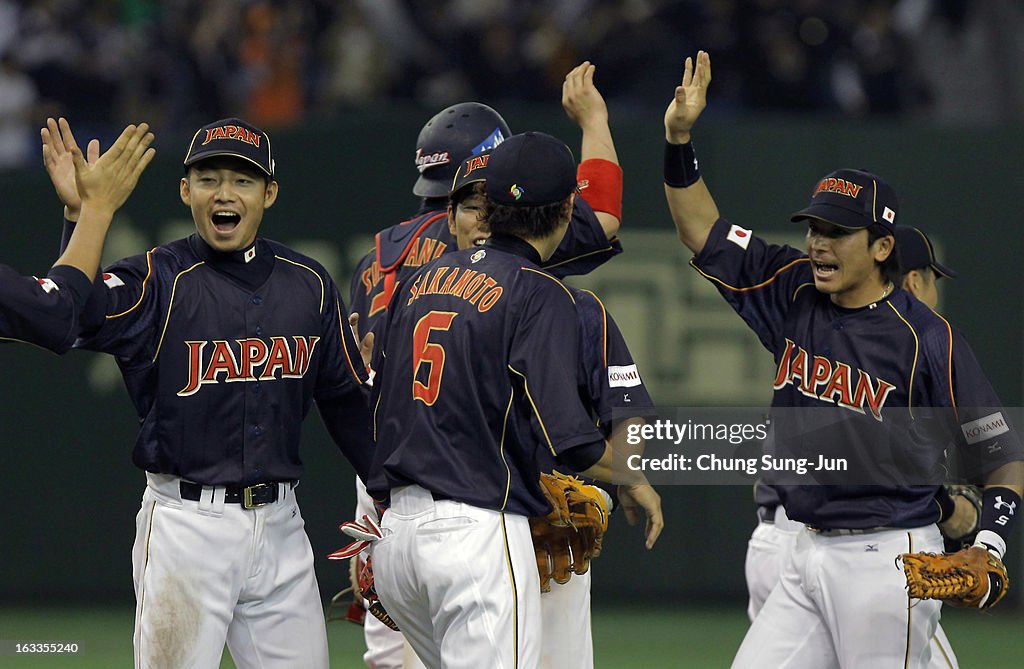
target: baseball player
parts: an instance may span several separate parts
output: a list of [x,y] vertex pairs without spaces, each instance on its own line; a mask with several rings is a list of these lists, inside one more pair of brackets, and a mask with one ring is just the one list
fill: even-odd
[[[192,213],[197,233],[113,264],[93,289],[76,347],[115,354],[141,424],[132,459],[146,474],[147,483],[138,517],[133,570],[137,601],[134,642],[136,667],[218,667],[225,643],[238,667],[328,667],[328,656],[324,618],[310,547],[294,492],[303,470],[298,451],[301,423],[315,400],[330,434],[359,474],[365,477],[371,457],[370,416],[361,387],[366,377],[337,287],[318,262],[257,235],[266,209],[273,205],[279,192],[269,136],[245,121],[231,117],[199,128],[186,151],[179,196]],[[49,172],[59,193],[74,192],[55,165]],[[72,198],[64,197],[68,220],[78,218]],[[51,134],[52,151],[60,152],[59,139]]]
[[[464,102],[446,108],[430,119],[418,134],[415,159],[419,175],[412,192],[422,199],[419,211],[407,221],[380,231],[375,238],[375,248],[359,262],[352,278],[350,297],[351,312],[360,314],[358,332],[360,339],[375,329],[396,286],[426,263],[456,249],[456,243],[448,229],[446,214],[449,194],[456,172],[464,159],[495,147],[512,134],[505,120],[492,107],[476,102]],[[563,108],[582,130],[581,161],[577,172],[580,188],[587,196],[576,199],[570,231],[543,266],[558,277],[587,273],[621,251],[621,246],[615,237],[621,221],[622,174],[610,131],[606,104],[593,82],[595,66],[584,61],[567,74],[563,87]]]
[[[699,172],[690,131],[705,105],[711,75],[709,55],[700,51],[696,59],[687,58],[683,77],[665,114],[665,194],[680,240],[696,254],[691,264],[713,283],[776,358],[772,417],[785,417],[795,430],[786,432],[773,420],[774,448],[800,452],[800,446],[840,445],[842,454],[856,464],[865,459],[890,472],[906,461],[920,461],[929,472],[938,469],[949,440],[984,463],[979,474],[986,484],[981,526],[975,545],[1002,556],[1024,484],[1024,449],[966,342],[942,318],[892,282],[899,277],[892,226],[899,215],[895,192],[875,174],[846,168],[829,174],[815,186],[810,205],[791,217],[807,225],[807,252],[766,243],[752,232],[723,220]],[[937,523],[948,513],[934,502],[938,484],[903,484],[895,477],[868,485],[841,484],[830,478],[827,485],[790,484],[775,486],[788,517],[803,524],[782,567],[781,578],[751,626],[733,662],[733,667],[927,667],[941,605],[938,600],[909,601],[904,576],[892,563],[902,553],[943,550]],[[942,436],[915,431],[914,421],[936,407],[949,409],[932,427],[942,427]],[[826,408],[831,422],[812,438],[799,427]]]
[[942,278],[956,278],[957,273],[941,263],[935,257],[934,248],[930,240],[924,232],[914,226],[896,225],[894,230],[897,243],[896,247],[902,274],[901,286],[934,310],[938,306],[938,280]]
[[[540,665],[540,591],[528,517],[545,514],[549,507],[538,486],[538,449],[546,449],[562,463],[605,481],[611,477],[610,450],[577,397],[578,321],[570,292],[538,267],[553,253],[569,225],[576,186],[575,163],[566,145],[541,132],[512,136],[493,150],[487,163],[486,216],[491,234],[484,245],[456,252],[423,268],[399,286],[388,311],[375,356],[377,375],[373,390],[376,448],[368,489],[373,498],[390,500],[382,521],[383,537],[371,547],[379,596],[426,667],[497,667]],[[619,488],[621,504],[630,510],[641,506],[648,515],[646,545],[652,547],[662,527],[659,497],[644,480]]]
[[[417,140],[416,165],[420,175],[413,187],[414,194],[423,198],[418,212],[406,222],[381,231],[375,237],[375,249],[361,259],[352,277],[350,297],[351,312],[359,315],[355,327],[360,340],[376,329],[395,287],[428,261],[459,248],[449,220],[448,207],[453,180],[466,159],[496,146],[511,135],[505,120],[493,109],[477,102],[459,103],[441,111],[424,125]],[[563,84],[562,106],[582,130],[581,160],[576,174],[582,197],[575,201],[571,226],[554,254],[542,265],[557,277],[587,273],[623,250],[615,237],[621,221],[622,175],[608,122],[607,106],[594,82],[596,67],[586,60],[568,73]],[[364,622],[364,636],[367,646],[363,661],[379,669],[396,669],[403,666],[401,657],[410,655],[401,636],[370,615]],[[357,481],[356,518],[376,513],[369,497]],[[482,243],[487,234],[479,234],[470,241],[474,244]]]
[[[748,615],[752,621],[760,611],[771,591],[779,581],[781,566],[788,556],[798,532],[803,529],[803,525],[788,518],[775,489],[759,480],[754,489],[758,521],[749,541],[745,561],[745,572],[749,598]],[[924,232],[913,226],[895,225],[894,231],[902,278],[899,282],[903,289],[934,310],[938,301],[937,281],[939,277],[956,278],[956,272],[936,260],[931,242]],[[955,511],[939,526],[945,537],[957,539],[970,533],[978,521],[977,510],[963,495],[955,495],[950,499],[946,486],[938,488],[937,498],[942,505],[954,504]],[[932,640],[933,646],[929,667],[933,669],[955,669],[959,664],[941,625],[939,625]]]
[[[115,212],[126,200],[156,152],[149,146],[153,139],[148,124],[129,125],[110,148],[100,157],[98,142],[90,144],[88,162],[75,142],[66,121],[62,117],[59,122],[49,119],[49,126],[42,131],[43,140],[52,132],[64,138],[72,178],[80,192],[80,223],[58,259],[45,278],[22,276],[12,268],[0,264],[0,342],[27,342],[62,354],[69,349],[78,333],[78,321],[98,268],[105,238]],[[44,162],[54,158],[44,149]]]
[[[642,412],[653,404],[617,324],[597,296],[590,292],[566,286],[572,296],[579,323],[579,360],[577,384],[580,398],[606,439],[612,437],[612,410]],[[565,583],[551,582],[541,597],[543,629],[540,667],[593,668],[590,598],[591,571],[573,576]],[[484,189],[489,151],[464,160],[455,178],[448,210],[448,226],[459,250],[474,248],[491,236],[484,216],[486,201]],[[366,657],[368,666],[412,669],[423,666],[400,634],[371,616],[363,622],[368,642],[374,642]],[[542,471],[558,470],[569,475],[574,473],[542,449],[539,464]],[[596,483],[609,513],[616,508],[616,496],[614,486]],[[375,513],[370,496],[359,485],[359,515]],[[622,430],[625,423],[615,426],[615,430]]]

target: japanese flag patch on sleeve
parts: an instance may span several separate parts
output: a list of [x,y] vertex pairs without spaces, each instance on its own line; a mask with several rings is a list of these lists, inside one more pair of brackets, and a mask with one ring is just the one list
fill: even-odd
[[49,293],[52,291],[59,290],[59,286],[50,278],[42,278],[34,277],[44,292]]
[[123,281],[115,274],[105,272],[103,275],[103,280],[105,284],[108,288],[114,288],[119,287],[125,285]]
[[746,250],[752,235],[752,231],[741,227],[737,225],[731,225],[726,238],[729,241]]

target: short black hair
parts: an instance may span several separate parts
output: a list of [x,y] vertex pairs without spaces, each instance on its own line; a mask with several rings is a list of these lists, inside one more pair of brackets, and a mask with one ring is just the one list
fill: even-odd
[[552,234],[562,220],[571,215],[572,201],[571,196],[564,200],[550,204],[534,206],[511,206],[499,204],[487,197],[485,215],[492,234],[499,234],[515,236],[524,239],[540,239]]

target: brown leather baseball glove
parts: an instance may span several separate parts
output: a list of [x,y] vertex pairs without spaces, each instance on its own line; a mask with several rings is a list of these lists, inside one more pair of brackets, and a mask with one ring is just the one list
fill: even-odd
[[556,472],[541,474],[540,486],[553,508],[546,516],[530,518],[530,522],[542,592],[550,592],[550,579],[562,584],[568,582],[573,572],[579,575],[586,574],[591,559],[601,553],[603,534],[607,528],[608,512],[604,497],[598,488],[585,484],[581,479]]
[[919,599],[939,599],[953,606],[984,609],[995,605],[1006,593],[1009,583],[1006,568],[998,557],[983,548],[972,546],[953,553],[917,553],[901,555],[909,596]]

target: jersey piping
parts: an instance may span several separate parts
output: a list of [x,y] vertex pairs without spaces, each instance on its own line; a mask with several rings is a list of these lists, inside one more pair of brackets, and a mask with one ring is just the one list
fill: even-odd
[[791,302],[795,302],[798,294],[801,290],[805,288],[810,286],[814,286],[813,282],[804,283],[799,285],[794,291],[791,298]]
[[282,260],[294,265],[305,269],[317,277],[320,285],[320,292],[321,290],[319,313],[323,314],[324,294],[324,285],[322,277],[316,271],[304,264],[279,256],[275,255],[276,259]]
[[690,260],[690,264],[696,271],[709,280],[729,290],[736,292],[744,292],[762,288],[774,282],[781,274],[799,263],[809,262],[809,258],[803,257],[792,261],[779,269],[768,279],[756,285],[745,287],[734,287],[717,278],[705,272],[695,264],[693,259]]
[[500,510],[503,512],[507,504],[511,486],[511,472],[508,466],[507,460],[505,458],[505,441],[509,419],[514,400],[515,389],[512,388],[510,394],[502,426],[502,433],[499,447],[499,451],[502,461],[506,469],[506,478],[505,493]]
[[148,283],[153,274],[152,259],[152,255],[156,248],[149,250],[146,255],[147,259],[147,274],[142,283],[142,289],[138,301],[130,308],[120,313],[105,316],[108,319],[115,319],[126,315],[138,307],[142,302],[145,296]]
[[915,329],[899,311],[889,300],[886,304],[908,328],[913,336],[915,344],[915,348],[913,362],[911,368],[907,393],[908,411],[913,419],[913,394],[914,384],[920,349],[920,341]]
[[560,261],[560,262],[548,265],[544,265],[544,269],[552,269],[575,261],[584,258],[597,254],[606,253],[615,248],[610,244],[603,248],[585,253]]
[[[341,313],[341,304],[339,299],[336,303],[336,307],[339,324],[339,332],[341,339],[341,347],[344,353],[347,364],[349,369],[356,381],[358,385],[363,385],[364,382],[360,379],[355,367],[351,359],[346,341],[346,334],[344,329],[347,324]],[[356,341],[356,346],[360,347],[360,342]]]
[[519,268],[525,271],[529,271],[544,277],[556,283],[570,298],[575,305],[575,299],[569,290],[557,279],[543,271],[524,266],[524,267]]
[[511,587],[514,614],[513,621],[513,656],[514,662],[513,667],[518,668],[518,624],[519,612],[516,582],[509,545],[505,519],[505,514],[501,513],[501,525],[505,550],[506,566],[508,570]]
[[526,376],[509,365],[508,368],[523,379],[524,389],[525,394],[537,419],[544,436],[546,442],[553,456],[557,456],[545,425],[541,416],[533,400],[528,388],[528,382]]
[[152,360],[155,362],[159,355],[166,333],[167,328],[169,324],[170,318],[174,305],[174,297],[178,281],[182,276],[199,266],[205,264],[205,261],[201,261],[186,269],[179,273],[175,278],[172,284],[172,288],[170,300],[164,324],[159,341]]

